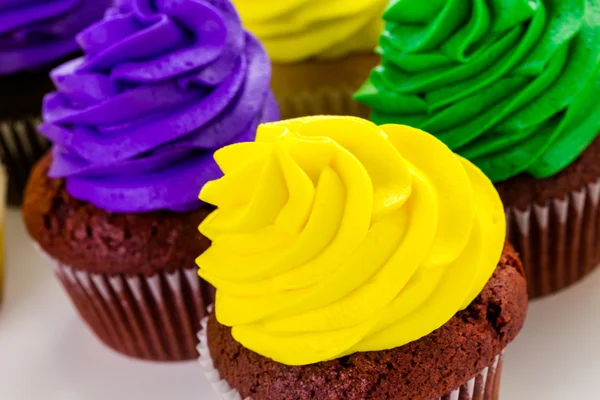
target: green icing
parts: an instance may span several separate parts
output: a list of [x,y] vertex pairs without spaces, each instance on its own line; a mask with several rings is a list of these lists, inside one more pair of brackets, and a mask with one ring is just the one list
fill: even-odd
[[452,149],[475,163],[494,181],[502,181],[523,172],[542,178],[558,173],[576,159],[600,132],[600,36],[600,0],[393,0],[383,15],[386,23],[377,51],[382,57],[382,64],[373,70],[369,79],[355,95],[356,99],[372,107],[372,120],[378,124],[393,123],[411,125],[434,134]]

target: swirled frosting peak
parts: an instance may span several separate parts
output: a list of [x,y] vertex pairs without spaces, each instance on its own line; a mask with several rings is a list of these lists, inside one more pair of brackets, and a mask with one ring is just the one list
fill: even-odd
[[56,62],[74,53],[79,49],[75,41],[75,35],[88,25],[101,19],[105,10],[110,6],[112,0],[0,0],[0,76],[12,74],[28,70],[34,70]]
[[439,141],[423,131],[400,125],[377,126],[362,119],[347,117],[311,117],[260,125],[255,142],[232,145],[215,152],[215,158],[225,175],[222,179],[206,183],[199,198],[218,207],[200,227],[200,231],[212,240],[212,246],[198,258],[199,274],[217,288],[216,315],[220,323],[231,327],[234,338],[250,350],[287,365],[304,365],[333,359],[356,352],[391,349],[421,338],[442,326],[458,311],[467,307],[483,288],[498,263],[504,245],[505,221],[502,204],[491,182],[473,165],[453,153]]
[[600,89],[600,0],[394,0],[384,15],[386,26],[380,40],[379,52],[383,60],[356,97],[373,108],[372,120],[377,123],[399,123],[412,125],[432,133],[455,151],[473,162],[494,181],[502,181],[523,172],[542,179],[555,174],[573,162],[595,138],[600,130],[600,103],[596,100]]
[[233,0],[245,25],[263,42],[274,62],[293,62],[313,58],[336,58],[355,52],[369,52],[375,48],[382,28],[381,16],[387,0]]
[[220,177],[220,172],[213,159],[213,151],[226,144],[253,139],[259,122],[278,120],[278,109],[270,90],[270,63],[265,51],[254,37],[243,29],[232,4],[227,0],[130,0],[120,2],[108,12],[104,20],[83,31],[77,38],[86,55],[54,70],[52,76],[58,90],[46,97],[43,110],[44,122],[39,130],[54,143],[53,163],[50,172],[51,177],[66,178],[66,188],[72,196],[114,212],[142,212],[163,209],[183,212],[199,207],[197,191],[205,182]]

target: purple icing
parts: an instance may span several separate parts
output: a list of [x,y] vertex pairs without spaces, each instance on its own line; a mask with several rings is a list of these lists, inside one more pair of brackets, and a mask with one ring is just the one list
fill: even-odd
[[85,55],[54,69],[51,76],[58,90],[45,97],[43,111],[44,122],[39,130],[54,143],[51,177],[66,178],[66,188],[72,196],[113,212],[144,212],[156,210],[189,211],[200,207],[202,203],[197,198],[200,189],[207,181],[219,178],[221,173],[213,158],[215,149],[236,142],[253,140],[258,124],[280,119],[278,108],[270,89],[271,68],[267,54],[256,39],[242,28],[238,15],[229,0],[120,0],[107,12],[104,19],[80,33],[77,38]]
[[41,68],[58,61],[74,53],[79,50],[74,37],[79,31],[102,18],[103,14],[110,5],[112,0],[0,0],[0,76]]

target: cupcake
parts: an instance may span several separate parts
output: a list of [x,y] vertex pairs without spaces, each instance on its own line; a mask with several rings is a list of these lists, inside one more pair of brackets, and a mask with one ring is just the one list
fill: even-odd
[[280,106],[283,119],[318,114],[368,116],[368,109],[352,99],[352,95],[360,86],[369,72],[379,61],[379,57],[373,54],[382,26],[381,15],[388,0],[288,0],[284,1],[270,0],[233,0],[246,27],[258,37],[265,46],[273,63],[272,87]]
[[576,2],[539,0],[497,1],[487,5],[482,2],[422,2],[402,0],[392,2],[384,15],[386,26],[380,40],[381,65],[373,70],[368,81],[356,94],[356,98],[373,108],[371,118],[374,122],[408,124],[430,132],[452,149],[477,165],[496,185],[507,211],[508,237],[520,254],[527,274],[530,297],[534,298],[555,292],[570,285],[583,277],[600,262],[600,215],[598,209],[600,190],[600,167],[599,160],[600,103],[595,99],[600,87],[600,3],[589,0]]
[[79,51],[74,36],[83,28],[100,19],[111,2],[110,0],[75,0],[71,1],[49,0],[31,0],[25,1],[9,0],[0,2],[0,155],[2,162],[8,170],[10,183],[9,194],[9,202],[15,206],[21,203],[23,190],[28,176],[33,165],[49,147],[48,142],[37,134],[36,127],[39,122],[43,95],[54,89],[47,73],[52,68]]
[[260,125],[255,142],[229,146],[215,153],[215,159],[226,175],[205,185],[199,198],[218,207],[200,226],[201,233],[212,240],[212,246],[197,259],[200,275],[216,287],[215,311],[201,335],[200,352],[206,372],[224,398],[275,399],[497,399],[504,349],[522,328],[527,306],[527,291],[523,268],[511,245],[505,245],[505,221],[502,203],[491,182],[471,163],[453,154],[446,146],[425,132],[402,125],[377,126],[357,117],[311,117]]
[[209,245],[209,240],[198,233],[197,226],[212,209],[197,199],[197,193],[204,183],[222,175],[212,157],[214,150],[224,145],[253,139],[259,122],[278,120],[278,108],[269,87],[270,66],[267,54],[255,38],[244,30],[231,3],[226,0],[183,0],[174,2],[123,2],[108,11],[104,19],[81,32],[77,38],[85,55],[54,69],[52,77],[58,89],[45,98],[41,131],[53,144],[53,150],[35,167],[26,190],[23,213],[28,231],[41,251],[48,256],[56,273],[81,316],[102,342],[125,355],[149,360],[170,361],[197,359],[196,344],[200,322],[213,298],[213,290],[198,278],[194,258]]

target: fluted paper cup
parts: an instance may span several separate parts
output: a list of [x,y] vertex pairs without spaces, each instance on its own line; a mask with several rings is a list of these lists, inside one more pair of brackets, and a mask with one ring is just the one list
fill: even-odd
[[0,120],[0,157],[7,171],[9,179],[8,196],[8,202],[12,205],[20,205],[22,201],[24,189],[31,171],[34,165],[46,152],[50,147],[50,143],[42,136],[37,131],[37,127],[41,118],[40,116],[31,116],[23,118],[10,120]]
[[171,273],[158,273],[152,276],[119,274],[111,275],[90,273],[64,265],[46,255],[53,267],[56,275],[62,284],[82,318],[101,341],[111,348],[125,355],[136,358],[154,361],[180,361],[197,359],[197,333],[200,328],[199,321],[207,315],[207,307],[212,301],[214,290],[198,276],[196,268],[180,268]]
[[310,60],[303,62],[286,64],[278,63],[273,63],[272,80],[272,88],[279,105],[282,119],[286,119],[316,115],[333,115],[354,116],[368,118],[369,114],[369,108],[353,99],[353,95],[367,79],[372,69],[380,62],[380,58],[375,54],[357,54],[348,56],[338,60]]
[[541,297],[561,290],[579,281],[595,268],[600,262],[600,215],[599,211],[600,187],[600,179],[570,193],[562,199],[552,199],[542,206],[536,203],[528,204],[525,208],[512,207],[506,208],[507,226],[507,237],[513,244],[520,256],[526,271],[530,299]]
[[287,119],[315,115],[331,115],[352,116],[368,118],[369,114],[369,110],[363,105],[353,100],[353,95],[357,88],[350,86],[345,86],[337,88],[324,88],[311,92],[302,92],[292,97],[287,97],[281,94],[278,98],[278,102],[281,112],[282,118]]

